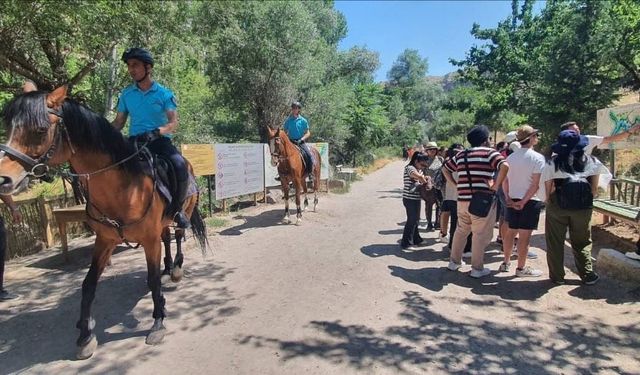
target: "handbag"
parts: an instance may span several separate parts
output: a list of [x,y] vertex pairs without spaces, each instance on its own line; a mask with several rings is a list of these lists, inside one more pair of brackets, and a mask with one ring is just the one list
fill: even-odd
[[491,209],[495,199],[495,192],[479,191],[473,191],[471,175],[469,169],[467,157],[468,151],[465,151],[464,158],[468,181],[472,193],[471,200],[469,205],[468,212],[476,216],[481,217],[487,217]]

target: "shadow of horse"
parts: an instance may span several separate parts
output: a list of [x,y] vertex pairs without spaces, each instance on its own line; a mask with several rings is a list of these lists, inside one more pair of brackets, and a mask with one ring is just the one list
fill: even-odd
[[282,210],[272,210],[263,212],[256,216],[248,216],[240,215],[233,218],[236,219],[243,219],[244,223],[225,229],[219,232],[220,235],[229,236],[235,236],[243,234],[245,231],[257,228],[264,228],[282,225],[286,225],[281,223],[282,215]]
[[[76,349],[76,332],[72,329],[78,317],[81,295],[82,270],[78,268],[77,272],[69,273],[54,270],[36,280],[27,280],[13,285],[12,289],[29,296],[29,289],[36,288],[40,290],[30,292],[37,298],[23,298],[19,306],[20,312],[8,318],[9,310],[0,310],[0,361],[3,373],[19,372],[32,367],[58,361],[75,361]],[[121,353],[117,362],[98,355],[93,357],[87,370],[98,367],[108,372],[123,373],[140,359],[141,342],[132,339],[145,337],[149,332],[147,318],[152,308],[151,301],[144,297],[149,293],[146,281],[147,273],[140,263],[139,269],[131,272],[106,275],[97,290],[95,302],[96,335],[99,345],[117,343],[116,349]],[[168,317],[171,324],[168,336],[180,331],[197,331],[206,326],[221,324],[229,317],[239,313],[240,309],[232,303],[236,300],[227,288],[220,284],[235,270],[221,267],[209,262],[204,262],[185,269],[185,276],[178,289],[164,291],[166,298],[172,302]],[[55,298],[54,294],[68,289],[71,284],[71,289],[60,298]],[[122,264],[129,259],[120,258]],[[206,284],[199,282],[206,279]]]

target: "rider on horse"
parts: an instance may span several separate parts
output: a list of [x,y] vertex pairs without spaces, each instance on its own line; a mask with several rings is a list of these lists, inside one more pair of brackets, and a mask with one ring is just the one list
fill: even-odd
[[297,145],[298,145],[302,152],[305,161],[306,167],[310,181],[313,181],[313,157],[305,141],[311,136],[309,129],[308,121],[304,117],[300,115],[301,103],[295,100],[291,105],[291,115],[285,120],[283,128],[290,140]]
[[189,221],[182,208],[186,196],[189,183],[187,167],[184,159],[172,143],[171,138],[178,126],[177,101],[172,91],[159,84],[151,78],[154,62],[153,58],[150,52],[142,48],[129,48],[122,54],[122,60],[127,64],[128,72],[135,82],[123,90],[117,106],[117,116],[111,124],[121,131],[125,124],[129,114],[131,117],[129,133],[131,141],[146,141],[148,149],[153,153],[161,155],[170,160],[175,170],[177,183],[177,192],[173,206],[177,212],[174,216],[174,220],[179,228],[186,228],[190,226]]

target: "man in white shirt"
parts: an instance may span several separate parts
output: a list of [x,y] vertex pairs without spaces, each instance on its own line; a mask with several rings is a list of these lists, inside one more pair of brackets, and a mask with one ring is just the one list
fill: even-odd
[[[611,143],[618,142],[622,142],[627,140],[631,134],[640,132],[640,124],[636,124],[628,130],[614,135],[608,136],[600,136],[586,135],[589,142],[587,146],[584,150],[585,154],[590,155],[595,147],[602,147]],[[571,121],[565,123],[561,125],[561,131],[566,130],[573,130],[580,134],[580,128],[576,122]]]
[[526,266],[527,255],[529,248],[529,244],[532,233],[537,228],[542,205],[537,195],[541,173],[545,165],[545,158],[533,149],[538,143],[538,130],[528,125],[522,125],[517,132],[517,140],[522,147],[515,150],[506,160],[510,166],[507,176],[502,185],[507,208],[505,220],[507,224],[504,229],[503,240],[504,261],[499,268],[499,272],[509,272],[511,267],[510,261],[515,235],[518,234],[519,238],[517,245],[518,260],[515,274],[519,277],[538,277],[542,275],[542,271]]

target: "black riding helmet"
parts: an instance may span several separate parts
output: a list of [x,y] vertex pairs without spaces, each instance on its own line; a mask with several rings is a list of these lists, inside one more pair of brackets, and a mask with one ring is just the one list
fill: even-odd
[[294,101],[291,103],[291,107],[293,108],[296,107],[300,109],[302,108],[300,107],[302,107],[300,102],[298,101]]
[[122,57],[122,61],[126,63],[130,59],[137,59],[147,64],[154,65],[154,61],[152,55],[148,50],[141,48],[129,48],[123,53]]

